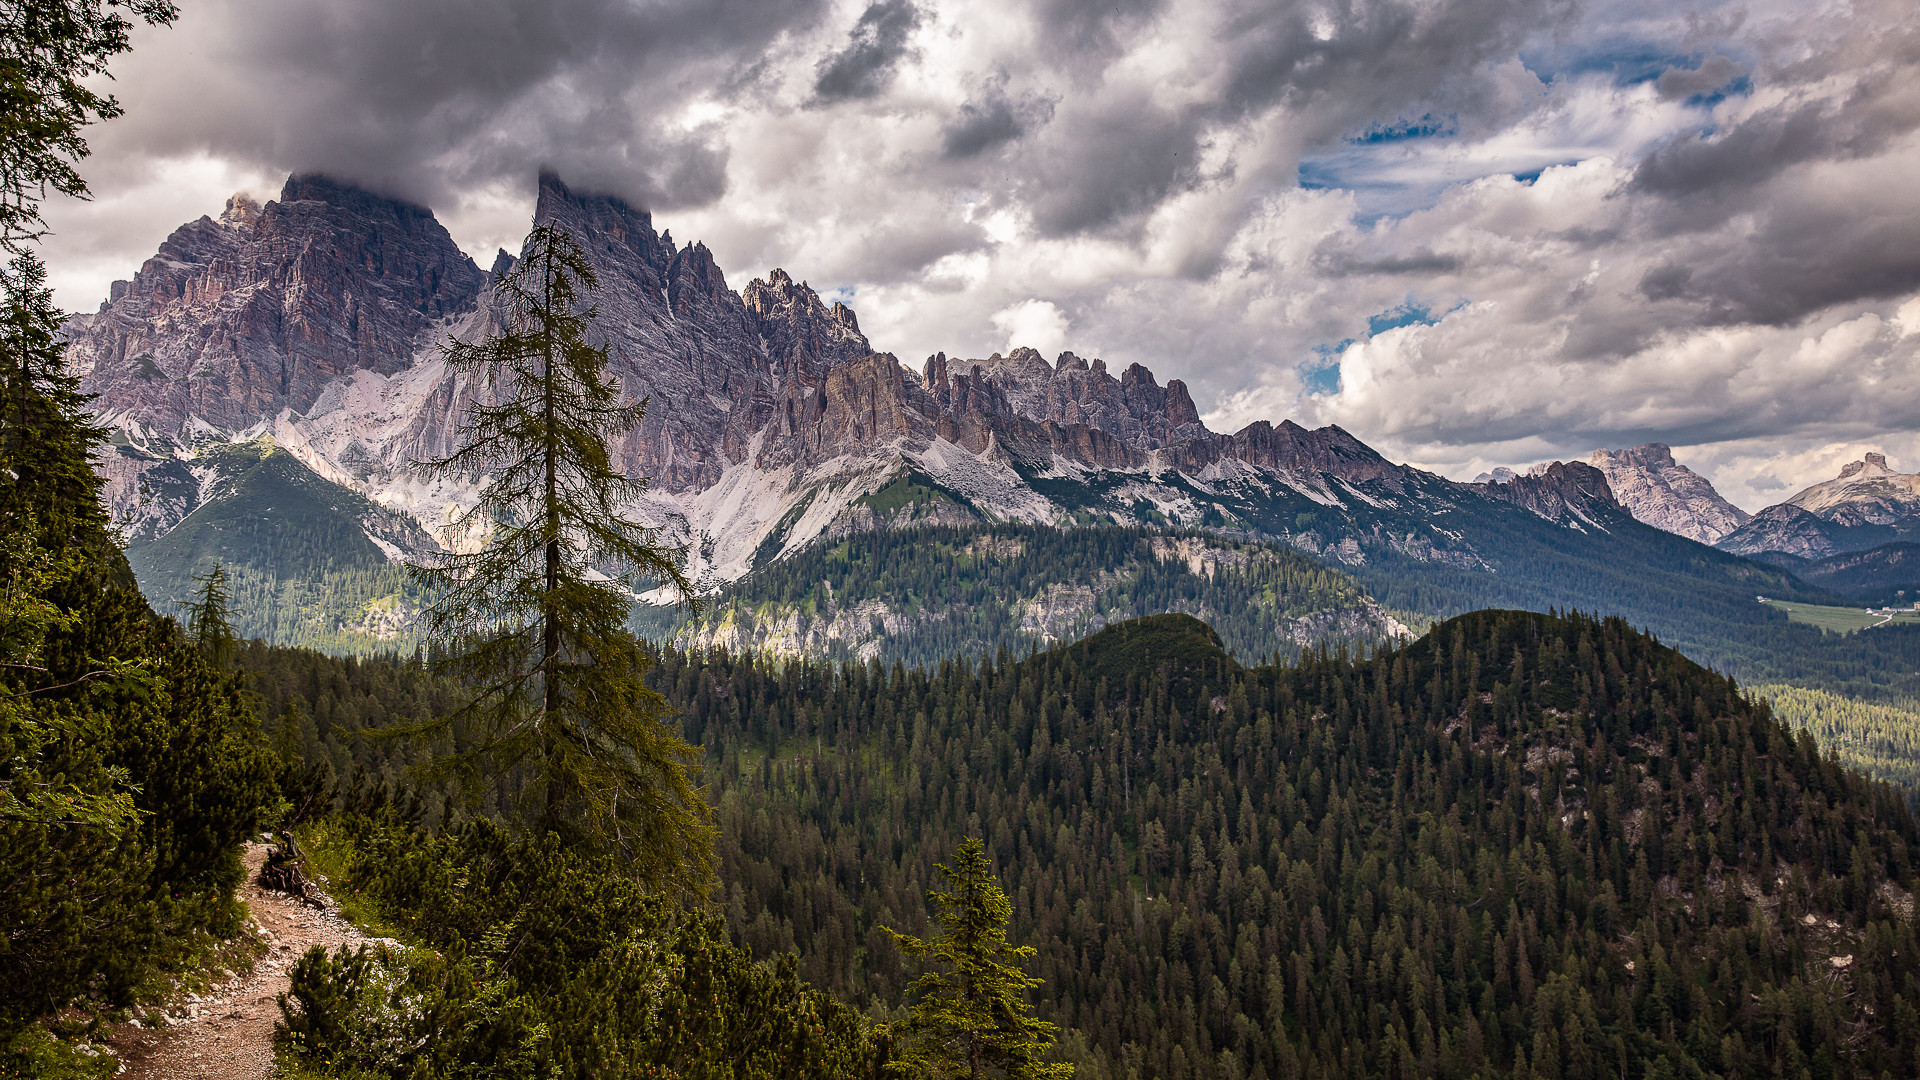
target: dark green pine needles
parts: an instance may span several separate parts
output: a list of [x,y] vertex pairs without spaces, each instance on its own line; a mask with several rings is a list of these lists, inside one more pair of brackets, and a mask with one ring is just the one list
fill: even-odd
[[993,877],[982,841],[969,837],[960,847],[954,866],[936,865],[953,891],[928,893],[943,929],[929,941],[887,929],[903,952],[944,965],[945,970],[924,973],[908,989],[919,999],[910,1009],[897,1068],[903,1074],[935,1078],[1005,1076],[1012,1080],[1070,1080],[1075,1068],[1070,1064],[1048,1064],[1039,1058],[1055,1042],[1056,1025],[1031,1017],[1024,993],[1043,982],[1026,974],[1019,962],[1036,956],[1034,947],[1010,945],[1005,928],[1014,908]]
[[422,467],[431,476],[484,481],[477,504],[453,524],[482,546],[420,570],[439,595],[429,613],[430,632],[450,654],[444,665],[469,689],[467,706],[414,730],[459,728],[473,743],[447,763],[483,786],[518,771],[545,827],[609,845],[624,855],[642,880],[697,889],[711,876],[709,812],[688,775],[699,754],[665,724],[664,700],[641,681],[650,660],[626,624],[637,580],[646,579],[692,595],[671,551],[625,512],[645,483],[621,474],[607,450],[642,419],[646,401],[623,404],[621,386],[609,374],[607,349],[588,342],[597,280],[584,252],[565,233],[540,225],[530,235],[525,257],[493,284],[501,332],[478,344],[454,341],[445,348],[446,363],[466,377],[471,399],[454,453]]

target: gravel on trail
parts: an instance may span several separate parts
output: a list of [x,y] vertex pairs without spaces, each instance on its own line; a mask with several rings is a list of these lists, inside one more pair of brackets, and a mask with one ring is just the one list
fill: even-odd
[[255,842],[245,850],[247,877],[239,892],[253,914],[254,931],[268,947],[249,973],[233,975],[204,993],[187,996],[166,1006],[167,1025],[150,1029],[136,1021],[115,1025],[111,1045],[124,1063],[120,1080],[262,1080],[273,1074],[272,1030],[280,1015],[276,997],[288,989],[287,969],[313,944],[330,949],[372,940],[344,919],[330,898],[324,911],[311,908],[290,894],[261,889],[255,882],[270,846]]

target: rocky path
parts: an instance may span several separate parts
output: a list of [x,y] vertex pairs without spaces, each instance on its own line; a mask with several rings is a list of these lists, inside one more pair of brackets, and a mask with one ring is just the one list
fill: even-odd
[[253,843],[244,855],[249,873],[241,891],[267,949],[248,974],[232,976],[205,994],[189,996],[169,1007],[168,1025],[157,1029],[142,1027],[136,1022],[116,1026],[112,1045],[126,1065],[119,1077],[129,1080],[262,1080],[273,1074],[272,1031],[279,1014],[276,996],[288,990],[287,968],[313,944],[329,948],[369,940],[342,917],[330,902],[326,911],[316,911],[288,894],[260,889],[254,882],[269,847]]

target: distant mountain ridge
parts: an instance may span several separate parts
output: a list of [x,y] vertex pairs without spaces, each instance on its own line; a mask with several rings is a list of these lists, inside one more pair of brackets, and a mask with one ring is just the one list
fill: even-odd
[[1813,560],[1867,549],[1895,541],[1920,539],[1920,474],[1903,474],[1891,469],[1884,454],[1873,452],[1843,467],[1838,477],[1809,487],[1782,503],[1766,509],[1718,545],[1725,549],[1752,556],[1775,551]]
[[[637,511],[686,548],[690,575],[714,590],[820,542],[881,530],[986,524],[1113,525],[1205,530],[1233,540],[1279,542],[1347,569],[1399,610],[1450,613],[1490,601],[1622,611],[1668,632],[1699,613],[1629,592],[1637,582],[1785,596],[1794,587],[1777,571],[1704,550],[1635,521],[1598,468],[1567,462],[1503,485],[1465,485],[1388,460],[1343,429],[1261,421],[1228,435],[1207,430],[1185,385],[1132,364],[1115,376],[1102,361],[1064,352],[1052,364],[1026,347],[976,360],[931,355],[916,375],[870,344],[852,311],[778,269],[734,292],[708,250],[655,231],[649,214],[618,199],[580,192],[542,174],[535,218],[580,238],[601,281],[596,328],[629,395],[650,400],[646,420],[613,450],[621,467],[652,482]],[[488,279],[425,210],[318,176],[296,176],[264,207],[236,196],[221,217],[186,224],[94,313],[71,320],[69,358],[117,444],[104,462],[110,506],[134,547],[161,544],[213,497],[204,464],[217,447],[260,440],[284,452],[272,475],[303,491],[312,485],[283,472],[293,465],[419,527],[376,538],[369,514],[337,511],[395,563],[421,550],[472,543],[447,524],[474,499],[477,480],[421,480],[412,462],[446,453],[473,389],[438,358],[441,341],[484,339],[498,324]],[[300,601],[330,624],[300,631],[327,640],[402,627],[400,591],[385,592],[358,562],[292,571],[257,544],[239,550],[265,598],[322,573],[354,585]],[[246,535],[279,535],[273,505],[224,501],[217,516]]]
[[1621,450],[1594,450],[1586,462],[1545,462],[1520,470],[1502,466],[1478,475],[1473,482],[1498,497],[1533,507],[1551,517],[1557,503],[1577,508],[1595,499],[1619,508],[1647,525],[1710,545],[1752,517],[1720,496],[1709,481],[1676,462],[1668,445],[1649,443]]

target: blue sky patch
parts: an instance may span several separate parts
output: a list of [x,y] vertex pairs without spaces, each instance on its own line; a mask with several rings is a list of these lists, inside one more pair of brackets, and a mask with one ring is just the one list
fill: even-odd
[[1375,336],[1391,329],[1417,324],[1430,325],[1436,324],[1444,314],[1437,316],[1425,305],[1410,301],[1398,306],[1368,317],[1368,337]]
[[1610,73],[1616,86],[1629,86],[1654,80],[1673,67],[1693,69],[1704,60],[1701,54],[1676,53],[1655,43],[1625,39],[1602,39],[1555,48],[1523,50],[1519,55],[1524,66],[1543,82],[1552,83],[1555,79],[1602,73]]
[[1569,159],[1571,160],[1550,163],[1533,169],[1510,174],[1517,181],[1530,185],[1539,179],[1547,169],[1561,166],[1578,164],[1578,159]]
[[[1340,355],[1359,338],[1348,337],[1334,343],[1314,346],[1311,350],[1312,357],[1295,366],[1305,392],[1312,395],[1327,395],[1339,392],[1341,372]],[[1402,304],[1368,317],[1366,334],[1369,338],[1396,328],[1413,325],[1432,325],[1438,323],[1445,315],[1465,305],[1465,301],[1436,315],[1429,305],[1410,300]]]
[[1372,128],[1347,140],[1350,145],[1377,145],[1426,138],[1446,138],[1457,134],[1457,117],[1440,118],[1427,113],[1416,120],[1401,120]]

